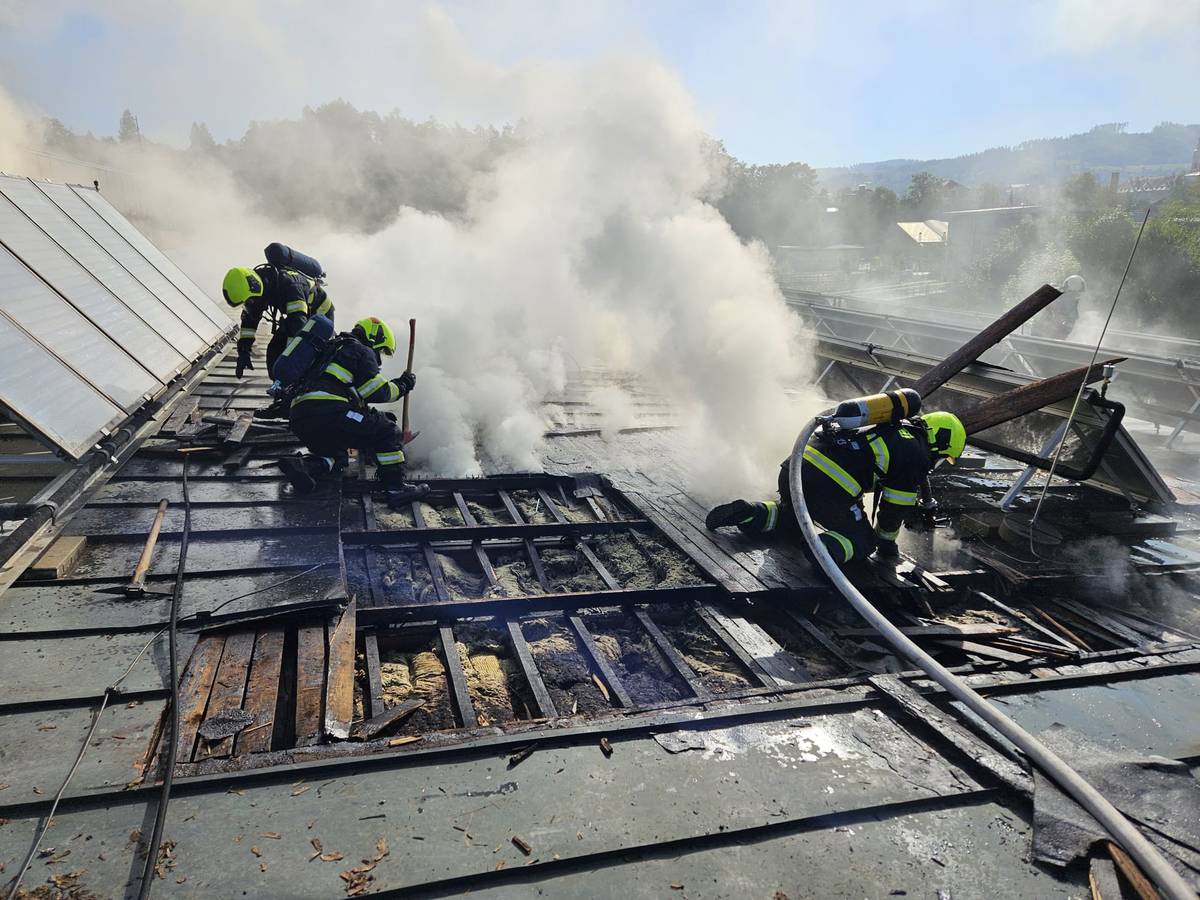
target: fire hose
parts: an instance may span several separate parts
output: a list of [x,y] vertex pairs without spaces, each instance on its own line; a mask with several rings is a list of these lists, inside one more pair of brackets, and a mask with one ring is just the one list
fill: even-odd
[[1197,895],[1181,876],[1120,811],[1062,759],[919,647],[872,605],[839,568],[821,541],[805,503],[801,466],[805,449],[817,428],[831,421],[846,407],[845,402],[840,408],[829,410],[810,421],[797,438],[789,462],[790,498],[802,533],[812,553],[834,586],[865,620],[895,649],[914,663],[949,694],[1023,752],[1032,763],[1094,817],[1136,862],[1169,900],[1197,900]]

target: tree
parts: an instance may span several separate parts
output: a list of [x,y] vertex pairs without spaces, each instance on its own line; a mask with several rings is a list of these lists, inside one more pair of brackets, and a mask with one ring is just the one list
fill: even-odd
[[1079,213],[1091,212],[1099,209],[1106,205],[1106,192],[1101,187],[1093,173],[1089,171],[1069,178],[1063,186],[1062,195],[1069,209],[1074,212]]
[[140,129],[136,118],[129,109],[125,109],[120,118],[118,133],[118,139],[122,142],[129,142],[135,140],[140,140],[141,136]]
[[195,122],[191,125],[189,151],[195,153],[208,153],[216,149],[216,143],[207,125],[202,122]]

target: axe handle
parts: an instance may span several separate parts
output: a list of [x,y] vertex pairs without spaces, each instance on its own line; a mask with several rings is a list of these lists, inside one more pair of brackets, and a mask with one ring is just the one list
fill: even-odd
[[150,564],[168,505],[168,499],[161,499],[147,536],[147,538],[127,590],[134,591],[142,589]]
[[[416,321],[414,317],[409,320],[409,339],[406,372],[411,372],[413,364],[415,347]],[[410,431],[409,417],[410,401],[410,394],[406,394],[403,400],[402,411],[402,431],[406,436]]]

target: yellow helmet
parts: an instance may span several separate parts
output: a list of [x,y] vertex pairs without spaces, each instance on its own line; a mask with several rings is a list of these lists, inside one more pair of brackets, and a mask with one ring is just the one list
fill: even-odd
[[393,331],[387,324],[377,317],[367,317],[355,323],[352,333],[373,349],[384,355],[392,356],[396,349],[396,340]]
[[925,426],[927,439],[931,450],[935,455],[954,460],[960,456],[965,448],[967,435],[963,423],[954,413],[943,411],[929,412],[920,417]]
[[222,292],[225,300],[232,307],[240,306],[253,297],[260,297],[263,293],[263,281],[253,269],[244,267],[235,267],[228,271],[224,279]]

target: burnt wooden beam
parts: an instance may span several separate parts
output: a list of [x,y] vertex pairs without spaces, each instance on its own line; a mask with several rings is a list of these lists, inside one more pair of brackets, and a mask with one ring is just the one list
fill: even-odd
[[[625,532],[636,529],[648,530],[652,524],[645,519],[586,522],[569,522],[565,520],[552,523],[425,527],[421,523],[417,527],[365,532],[345,532],[342,537],[347,547],[369,545],[400,546],[421,543],[535,538],[542,537],[582,537]],[[104,540],[111,541],[144,537],[144,533],[140,535],[103,535]],[[225,536],[224,532],[203,532],[204,537]],[[227,535],[233,537],[245,535],[248,530],[241,530]],[[288,534],[302,533],[298,528],[285,529]],[[330,529],[314,527],[310,531],[324,533]],[[172,532],[163,536],[173,537],[177,534]]]
[[621,590],[621,584],[609,571],[603,564],[589,545],[581,541],[578,546],[579,552],[597,574],[608,590]]
[[458,651],[452,628],[448,626],[441,626],[439,630],[439,637],[455,707],[462,726],[466,728],[477,728],[479,723],[471,701],[461,657]]
[[386,707],[382,682],[382,673],[377,634],[374,630],[364,633],[364,652],[367,674],[369,707],[372,717],[378,717],[385,711]]
[[[535,575],[542,590],[551,593],[553,589],[545,571],[539,552],[529,537],[523,540],[523,546],[533,568]],[[525,525],[526,523],[515,503],[508,492],[503,490],[499,492],[499,497],[514,525]]]
[[236,737],[235,754],[269,751],[272,747],[273,727],[278,701],[284,641],[284,634],[281,628],[259,631],[255,644],[243,707],[246,712],[255,716],[255,721]]
[[677,675],[685,681],[692,693],[697,699],[706,700],[711,698],[711,693],[676,647],[669,640],[659,627],[644,609],[634,609],[633,614]]
[[515,655],[521,667],[526,681],[530,688],[540,718],[551,719],[557,717],[556,708],[533,659],[532,654],[518,621],[509,619],[506,624]]
[[1088,384],[1102,380],[1104,367],[1122,362],[1126,358],[1113,358],[1088,366],[1081,367],[1028,384],[980,402],[960,415],[968,434],[982,431],[1058,402],[1071,398],[1078,390],[1085,377]]
[[702,603],[696,606],[697,614],[724,648],[735,657],[746,671],[760,686],[772,689],[780,687],[775,679],[765,671],[737,640],[731,635],[713,613],[712,607]]
[[[431,580],[438,601],[445,601],[449,599],[449,593],[440,561],[430,545],[426,542],[422,548],[425,561],[430,574]],[[414,531],[425,532],[439,530],[427,528],[419,501],[414,501],[411,505],[415,526]],[[344,543],[349,534],[344,533],[342,537]],[[374,532],[375,536],[386,533]]]
[[310,746],[320,743],[321,735],[326,665],[325,626],[321,624],[301,627],[297,629],[295,712],[296,747]]
[[1025,322],[1060,296],[1063,292],[1048,284],[1042,286],[1014,307],[1006,312],[917,380],[912,386],[924,399],[966,367],[976,361],[986,351],[997,344]]
[[1031,796],[1033,789],[1033,779],[1023,768],[1007,756],[994,749],[954,719],[893,674],[882,674],[869,677],[870,683],[893,701],[903,713],[921,725],[931,728],[963,754],[1003,783],[1025,796]]
[[[490,589],[500,589],[498,579],[490,560],[480,541],[472,541],[472,550]],[[470,510],[461,492],[453,492],[452,496],[466,527],[478,527],[479,523]]]
[[566,620],[574,632],[586,657],[594,667],[607,688],[612,701],[622,707],[631,708],[635,705],[614,671],[609,661],[597,645],[590,631],[578,615],[568,615]]
[[170,737],[176,744],[178,762],[187,762],[191,760],[197,739],[198,729],[204,717],[213,683],[224,648],[225,636],[207,636],[199,639],[179,684],[179,733]]
[[[227,709],[242,709],[255,640],[255,634],[253,630],[230,633],[226,639],[224,651],[211,690],[204,718],[209,718]],[[232,754],[234,741],[232,736],[213,741],[202,738],[196,753],[197,757],[223,757]]]
[[324,723],[324,732],[331,737],[344,740],[349,738],[354,711],[354,688],[356,625],[356,603],[352,599],[329,636]]

